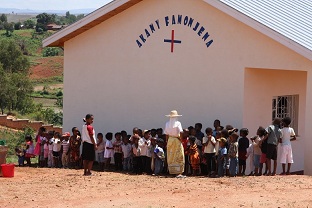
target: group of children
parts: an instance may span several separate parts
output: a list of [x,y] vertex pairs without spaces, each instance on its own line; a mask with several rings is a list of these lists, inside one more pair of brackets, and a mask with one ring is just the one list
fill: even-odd
[[78,168],[80,165],[80,149],[81,141],[80,134],[77,128],[75,126],[72,130],[73,132],[72,137],[68,131],[62,135],[58,132],[46,132],[46,128],[42,127],[38,130],[38,133],[35,139],[37,145],[35,146],[31,135],[27,135],[25,138],[25,144],[20,147],[16,147],[15,151],[18,159],[19,166],[24,166],[25,161],[27,162],[27,166],[31,166],[31,158],[38,156],[38,163],[39,167],[56,167],[54,168],[61,167],[65,168],[72,167]]
[[111,158],[114,158],[115,170],[118,171],[123,171],[132,172],[136,174],[142,174],[142,173],[158,175],[163,173],[163,169],[165,160],[164,144],[165,144],[164,140],[162,139],[162,129],[159,129],[158,131],[161,131],[161,136],[157,136],[157,132],[156,129],[142,131],[137,128],[133,128],[133,136],[128,135],[126,131],[117,132],[114,136],[116,141],[112,142],[113,138],[113,133],[110,132],[105,135],[106,141],[105,143],[104,141],[102,132],[97,134],[97,152],[99,165],[101,170],[110,169]]
[[[248,138],[249,132],[247,128],[243,128],[239,130],[229,125],[222,127],[219,120],[214,120],[214,129],[206,127],[205,134],[201,131],[203,125],[198,123],[182,131],[180,139],[184,149],[185,163],[184,175],[207,175],[211,177],[236,176],[240,176],[245,175],[247,158],[250,157],[250,166],[251,172],[249,175],[259,175],[266,174],[271,175],[276,173],[276,166],[271,173],[270,163],[271,159],[276,160],[274,157],[268,157],[271,147],[268,143],[273,136],[281,144],[282,148],[281,161],[283,169],[282,174],[290,174],[290,168],[293,161],[290,141],[296,139],[294,130],[290,127],[291,119],[287,117],[281,120],[277,119],[274,120],[274,131],[272,131],[273,127],[269,126],[268,128],[259,127],[256,136]],[[141,131],[139,128],[133,128],[133,135],[128,135],[126,131],[118,132],[114,134],[109,132],[105,136],[101,133],[97,133],[97,148],[96,153],[100,171],[110,170],[112,158],[114,159],[115,171],[121,171],[132,172],[136,174],[146,174],[159,175],[168,173],[166,161],[166,136],[161,128]],[[26,137],[25,148],[21,150],[17,148],[16,153],[19,157],[19,164],[24,165],[24,158],[30,166],[30,157],[39,156],[39,167],[79,167],[81,159],[80,154],[81,139],[78,129],[74,126],[72,137],[68,132],[61,136],[59,133],[47,132],[43,127],[38,130],[35,149],[30,135]],[[286,172],[286,163],[288,163]],[[265,170],[263,174],[264,165]]]

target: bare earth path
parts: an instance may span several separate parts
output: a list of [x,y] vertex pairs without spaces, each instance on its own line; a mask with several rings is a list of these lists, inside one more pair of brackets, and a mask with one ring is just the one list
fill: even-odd
[[270,177],[266,176],[256,177],[216,178],[215,179],[202,177],[188,177],[184,179],[179,179],[167,177],[155,177],[143,175],[139,176],[108,172],[94,172],[93,176],[89,177],[82,176],[82,170],[26,168],[20,168],[16,167],[14,178],[4,178],[0,177],[0,207],[51,207],[55,208],[62,207],[84,207],[88,208],[107,207],[172,207],[180,208],[187,207],[279,207],[312,207],[312,177],[308,176],[280,176]]

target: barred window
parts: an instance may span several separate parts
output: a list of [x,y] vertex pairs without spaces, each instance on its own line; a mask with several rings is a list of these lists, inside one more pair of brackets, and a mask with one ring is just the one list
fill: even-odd
[[279,96],[273,97],[272,104],[272,120],[277,117],[280,118],[290,117],[292,120],[291,127],[294,128],[295,131],[298,136],[298,121],[299,101],[299,95],[287,95],[285,96]]

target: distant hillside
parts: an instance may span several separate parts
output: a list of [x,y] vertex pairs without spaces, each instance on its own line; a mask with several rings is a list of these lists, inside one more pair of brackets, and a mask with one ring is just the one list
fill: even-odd
[[16,14],[7,14],[7,18],[8,22],[23,22],[29,19],[34,18],[37,16],[33,14],[20,14],[14,13]]
[[[8,14],[12,14],[13,13],[21,15],[22,14],[32,15],[36,15],[41,13],[56,14],[61,15],[65,15],[68,10],[35,10],[25,9],[7,8],[0,8],[0,13]],[[82,9],[70,10],[68,11],[72,14],[88,14],[94,11],[96,9],[92,8],[86,8],[88,9]]]
[[30,77],[33,82],[38,83],[43,83],[47,81],[55,83],[62,83],[63,77],[63,50],[59,49],[55,49],[60,51],[59,56],[54,56],[44,57],[43,54],[44,49],[42,47],[42,40],[52,34],[52,32],[48,32],[42,35],[34,33],[34,30],[30,29],[25,30],[15,30],[10,38],[4,35],[5,31],[0,29],[0,40],[3,39],[13,40],[19,45],[23,45],[24,47],[23,53],[29,58],[30,62],[30,69],[31,73]]

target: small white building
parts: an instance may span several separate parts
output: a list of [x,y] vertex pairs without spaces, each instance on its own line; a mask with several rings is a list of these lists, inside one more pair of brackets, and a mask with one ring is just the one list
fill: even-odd
[[185,128],[198,122],[203,123],[204,128],[213,126],[214,119],[220,119],[222,125],[231,124],[238,128],[248,127],[251,135],[256,134],[256,130],[260,125],[265,127],[271,123],[273,117],[277,116],[282,117],[289,116],[293,117],[293,126],[299,136],[293,145],[295,163],[292,167],[293,171],[304,170],[306,174],[312,174],[311,134],[312,108],[312,3],[308,1],[288,0],[264,0],[260,1],[248,0],[115,0],[90,14],[81,20],[54,34],[43,41],[43,45],[64,47],[64,129],[70,130],[74,126],[81,126],[83,117],[89,112],[95,115],[94,125],[97,132],[117,131],[124,130],[130,131],[135,125],[143,129],[163,127],[166,120],[164,115],[175,109],[182,114],[181,121]]

